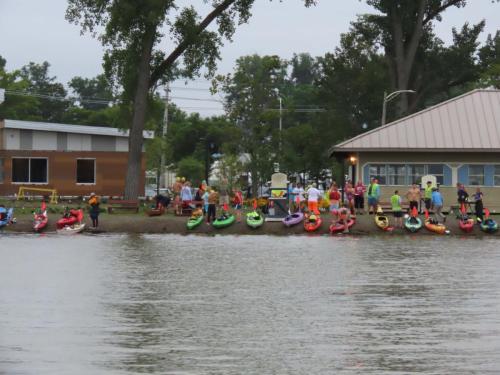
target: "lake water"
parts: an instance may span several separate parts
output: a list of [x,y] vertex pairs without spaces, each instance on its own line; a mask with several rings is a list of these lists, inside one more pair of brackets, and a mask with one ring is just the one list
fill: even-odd
[[500,241],[493,239],[467,239],[455,237],[365,237],[361,238],[236,236],[211,237],[166,235],[130,236],[13,236],[3,235],[0,250],[0,374],[351,374],[500,374]]

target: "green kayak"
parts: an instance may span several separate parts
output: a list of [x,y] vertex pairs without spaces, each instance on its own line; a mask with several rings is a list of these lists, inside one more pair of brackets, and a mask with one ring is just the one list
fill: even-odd
[[218,228],[222,228],[227,227],[234,223],[235,220],[235,216],[231,214],[224,214],[219,217],[213,222],[213,227]]
[[202,223],[204,218],[201,214],[200,216],[190,217],[187,222],[187,228],[191,230],[192,229],[193,229]]
[[264,221],[264,217],[257,212],[258,211],[252,211],[254,212],[247,213],[246,220],[247,225],[253,228],[257,228],[263,225]]

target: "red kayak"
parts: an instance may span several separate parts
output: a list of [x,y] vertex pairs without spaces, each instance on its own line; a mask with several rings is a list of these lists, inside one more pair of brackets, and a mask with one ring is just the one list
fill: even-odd
[[71,226],[82,221],[83,219],[83,212],[81,209],[77,210],[73,209],[69,210],[69,215],[63,217],[57,221],[57,229],[61,229],[67,226]]
[[47,225],[48,221],[48,218],[45,201],[44,203],[43,201],[39,213],[35,213],[34,216],[33,228],[35,232],[39,232],[44,229]]
[[474,221],[473,219],[468,217],[465,207],[465,206],[462,202],[461,209],[460,207],[461,216],[459,219],[459,226],[461,230],[467,233],[472,231],[474,227]]
[[[342,232],[346,229],[346,227],[344,223],[336,222],[335,224],[331,224],[329,228],[331,234]],[[354,225],[355,221],[355,220],[351,218],[347,222],[347,229],[349,229]]]
[[462,219],[462,217],[459,221],[459,226],[462,231],[466,232],[470,232],[473,230],[474,226],[474,220],[469,218],[467,219]]
[[317,230],[322,224],[322,220],[320,216],[318,215],[309,215],[305,217],[307,218],[304,222],[304,229],[308,232],[313,232]]

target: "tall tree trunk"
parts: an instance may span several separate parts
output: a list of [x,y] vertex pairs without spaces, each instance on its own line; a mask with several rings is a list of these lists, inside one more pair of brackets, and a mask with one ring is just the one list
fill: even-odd
[[132,124],[129,136],[129,151],[124,198],[128,200],[135,200],[139,195],[139,182],[142,181],[141,175],[142,171],[142,159],[143,133],[147,107],[147,101],[150,79],[150,63],[151,55],[154,39],[154,32],[150,30],[145,35],[144,42],[138,69],[137,85],[135,91],[133,106],[133,111]]
[[[394,47],[394,61],[396,76],[396,90],[409,90],[409,83],[414,64],[416,53],[423,34],[423,25],[427,0],[418,0],[418,6],[417,15],[411,35],[405,35],[403,28],[403,22],[400,14],[400,10],[395,4],[392,8],[389,14],[392,22],[392,32]],[[398,97],[397,116],[401,117],[408,112],[409,103],[407,94],[403,93]]]

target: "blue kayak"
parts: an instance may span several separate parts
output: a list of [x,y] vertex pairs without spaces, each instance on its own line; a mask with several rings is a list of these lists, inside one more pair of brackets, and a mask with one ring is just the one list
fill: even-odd
[[7,211],[4,207],[0,207],[0,215],[4,216],[2,217],[4,218],[0,220],[0,228],[2,228],[7,225],[11,223],[13,216],[13,208],[9,208]]

